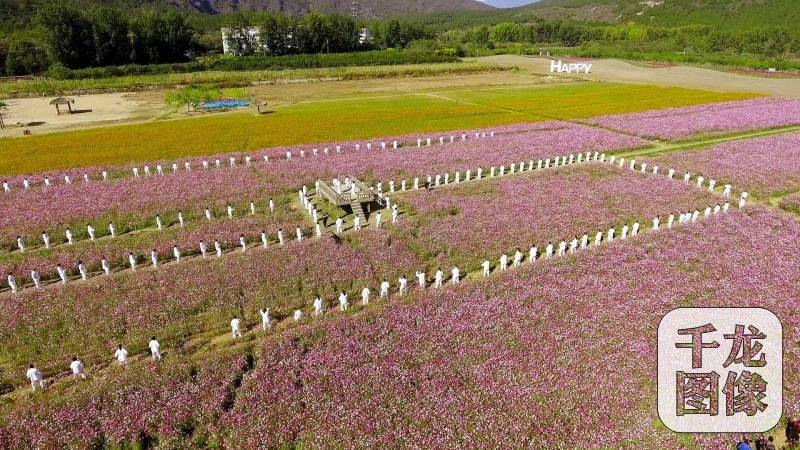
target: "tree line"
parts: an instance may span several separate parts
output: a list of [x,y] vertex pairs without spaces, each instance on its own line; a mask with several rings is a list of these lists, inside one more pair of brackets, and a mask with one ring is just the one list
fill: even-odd
[[708,25],[691,25],[671,28],[633,24],[602,26],[565,21],[547,21],[538,19],[529,24],[505,23],[445,31],[440,36],[443,41],[455,46],[459,44],[474,44],[491,48],[499,44],[508,43],[553,44],[571,47],[589,43],[634,43],[648,44],[653,50],[709,52],[743,53],[773,57],[783,57],[800,53],[800,30],[786,27],[755,28],[746,30],[735,30],[721,29]]
[[191,57],[194,30],[186,15],[173,10],[163,11],[146,11],[130,17],[117,8],[99,7],[86,10],[68,3],[50,3],[39,8],[32,22],[34,28],[33,32],[13,39],[8,47],[5,67],[8,74],[19,74],[40,73],[53,63],[72,69],[88,67],[130,64],[152,64],[183,61]]
[[[301,17],[292,17],[280,14],[236,14],[227,18],[223,25],[226,31],[225,40],[231,52],[236,55],[246,55],[261,54],[271,56],[311,53],[334,53],[364,50],[405,47],[410,41],[433,36],[421,26],[395,20],[377,21],[367,23],[358,21],[351,17],[337,14],[327,15],[312,13]],[[257,30],[257,35],[250,31]]]

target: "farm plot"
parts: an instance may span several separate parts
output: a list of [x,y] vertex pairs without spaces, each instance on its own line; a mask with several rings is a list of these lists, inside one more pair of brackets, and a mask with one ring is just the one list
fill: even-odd
[[668,215],[713,206],[723,200],[707,192],[661,176],[647,175],[605,164],[591,163],[586,165],[568,167],[450,187],[430,192],[414,192],[399,200],[411,210],[410,217],[400,222],[397,228],[406,241],[421,254],[444,266],[475,267],[487,258],[494,262],[502,254],[520,249],[526,256],[530,246],[538,246],[543,253],[546,244],[572,239],[588,233],[593,240],[596,232],[639,222],[648,227],[658,215],[665,224]]
[[729,134],[751,130],[775,128],[800,124],[800,100],[770,97],[745,100],[649,111],[631,114],[602,116],[586,120],[589,123],[632,134],[655,139],[680,140]]

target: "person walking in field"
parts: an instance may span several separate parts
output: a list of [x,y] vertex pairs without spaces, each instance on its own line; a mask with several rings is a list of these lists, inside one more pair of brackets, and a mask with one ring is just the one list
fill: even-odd
[[259,310],[259,313],[262,319],[262,330],[266,331],[270,329],[271,328],[270,319],[270,313],[269,308],[264,308]]
[[240,329],[240,321],[237,316],[234,316],[231,321],[230,324],[232,332],[232,337],[235,338],[241,338],[242,335]]
[[24,253],[25,251],[25,245],[23,240],[21,236],[18,235],[16,239],[18,248],[21,253]]
[[15,277],[12,273],[8,273],[7,280],[12,293],[17,293],[18,289],[18,287],[17,282]]
[[72,245],[74,241],[73,240],[73,235],[69,227],[65,230],[65,234],[68,244],[71,245]]
[[453,267],[452,271],[451,272],[451,280],[452,284],[458,284],[460,281],[460,271],[457,267]]
[[382,221],[382,217],[381,212],[377,212],[375,218],[375,224],[377,229],[381,228]]
[[423,271],[418,271],[417,270],[416,275],[418,282],[418,284],[420,289],[425,289],[426,283],[426,273]]
[[67,282],[67,272],[59,262],[56,267],[57,272],[62,282],[62,284],[66,284]]
[[101,265],[102,269],[106,275],[110,275],[111,271],[110,265],[108,261],[104,256],[101,261]]
[[335,230],[336,234],[341,234],[343,229],[343,219],[340,217],[338,217],[335,222]]
[[388,297],[390,286],[389,282],[385,279],[381,282],[380,289],[380,298],[384,299]]
[[362,305],[366,305],[369,303],[370,291],[368,287],[364,287],[362,290],[361,295],[362,301]]
[[347,310],[349,306],[349,303],[347,295],[344,291],[341,291],[341,292],[339,296],[339,300],[340,308],[343,312]]
[[317,317],[321,316],[323,312],[323,303],[321,298],[318,294],[315,299],[313,304],[314,308],[314,315]]
[[72,372],[72,376],[73,380],[85,380],[86,376],[84,372],[84,366],[81,360],[77,356],[73,356],[72,360],[70,364],[70,368]]
[[401,275],[399,279],[398,280],[399,285],[398,290],[398,295],[402,295],[406,292],[407,288],[407,283],[408,281],[404,275]]
[[31,273],[31,278],[34,283],[36,289],[42,289],[41,282],[41,278],[39,274],[36,270],[32,270]]
[[360,231],[361,227],[361,221],[359,216],[355,216],[354,221],[354,230],[356,231]]
[[149,340],[148,346],[151,352],[151,356],[154,362],[160,362],[161,360],[160,348],[160,344],[156,338],[156,336],[152,336],[150,342]]
[[43,242],[46,249],[50,249],[50,240],[49,236],[46,231],[42,231],[42,234],[41,232]]
[[484,278],[489,276],[490,274],[490,262],[489,260],[485,260],[482,264],[482,274]]
[[43,390],[45,389],[45,383],[44,378],[42,373],[34,364],[30,364],[28,369],[26,373],[26,377],[30,380],[31,384],[32,391],[36,391],[36,387],[38,383],[40,389]]
[[282,228],[279,228],[278,233],[278,241],[280,246],[284,245],[284,239],[283,232]]
[[122,344],[119,344],[117,349],[114,354],[114,356],[120,366],[126,366],[128,357],[128,351],[124,348]]
[[508,256],[505,254],[503,254],[500,258],[500,270],[502,271],[507,269],[508,263]]
[[438,267],[436,273],[435,271],[434,284],[434,288],[440,288],[442,287],[443,277],[443,271],[439,268]]

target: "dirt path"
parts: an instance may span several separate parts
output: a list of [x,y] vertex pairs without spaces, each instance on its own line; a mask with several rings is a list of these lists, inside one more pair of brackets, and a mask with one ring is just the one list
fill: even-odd
[[[577,78],[598,81],[656,85],[726,92],[743,92],[796,98],[800,98],[800,79],[756,77],[691,66],[675,66],[649,67],[621,60],[609,59],[591,60],[593,66],[590,74],[554,74],[555,78]],[[513,55],[496,55],[495,56],[476,58],[482,62],[516,66],[534,73],[550,74],[550,58]],[[571,58],[553,58],[567,61]]]

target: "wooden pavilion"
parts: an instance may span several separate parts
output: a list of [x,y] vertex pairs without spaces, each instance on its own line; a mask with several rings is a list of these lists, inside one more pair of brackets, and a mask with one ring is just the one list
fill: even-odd
[[[55,106],[57,111],[57,115],[66,114],[72,114],[73,112],[71,105],[74,104],[75,100],[71,98],[63,97],[58,97],[50,101],[50,104]],[[61,110],[64,105],[68,106],[66,110]]]

